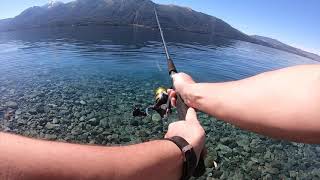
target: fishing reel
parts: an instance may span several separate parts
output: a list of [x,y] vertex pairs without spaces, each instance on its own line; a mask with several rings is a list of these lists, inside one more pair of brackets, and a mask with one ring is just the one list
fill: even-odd
[[157,112],[161,117],[162,118],[167,118],[170,113],[172,112],[172,108],[169,96],[167,92],[167,89],[163,87],[160,87],[155,90],[155,95],[154,100],[155,98],[155,104],[146,108],[145,111],[143,111],[139,108],[138,107],[134,107],[133,114],[134,117],[144,117],[150,115],[149,112],[152,110]]

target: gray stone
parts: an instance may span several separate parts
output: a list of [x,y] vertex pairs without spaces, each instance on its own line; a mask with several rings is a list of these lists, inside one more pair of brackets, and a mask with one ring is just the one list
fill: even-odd
[[92,126],[90,124],[86,124],[85,127],[86,130],[88,131],[92,130]]
[[93,118],[88,121],[90,125],[95,126],[97,126],[100,122],[95,118]]
[[264,156],[264,159],[269,159],[270,160],[274,158],[274,155],[268,150]]
[[68,110],[64,109],[63,108],[60,112],[60,114],[64,115],[68,115],[70,112]]
[[56,140],[57,138],[57,136],[53,134],[46,134],[45,137],[45,139],[52,140]]
[[223,137],[225,138],[221,138],[220,141],[222,144],[227,145],[231,144],[234,140],[234,139],[227,137]]
[[120,137],[119,136],[118,134],[111,134],[113,135],[108,135],[107,138],[110,142],[112,140],[116,140]]
[[0,108],[0,119],[4,117],[5,113],[3,109],[2,111]]
[[59,123],[59,119],[55,118],[54,118],[52,122],[54,124],[58,124]]
[[82,115],[78,112],[75,112],[73,115],[74,117],[78,118]]
[[15,113],[15,115],[21,115],[22,113],[22,111],[20,110],[16,110]]
[[36,108],[37,113],[45,113],[45,110],[44,105],[38,105]]
[[105,119],[101,119],[100,122],[100,126],[104,128],[110,128],[109,123],[107,118],[103,118]]
[[270,174],[279,174],[279,170],[277,168],[269,167],[265,167],[265,171]]
[[81,116],[83,117],[80,117],[79,121],[81,121],[81,122],[85,120],[86,118],[86,116]]
[[6,132],[11,132],[11,129],[9,127],[5,127],[3,131]]
[[51,122],[48,122],[45,127],[50,130],[55,128],[58,127],[59,127],[59,125],[50,123]]
[[125,137],[121,137],[120,140],[121,141],[126,143],[131,141],[131,138],[127,136]]
[[154,113],[152,116],[152,121],[157,122],[161,121],[161,117],[158,113]]
[[209,155],[208,155],[205,160],[205,164],[206,168],[210,168],[214,167],[214,161],[215,161],[213,157]]
[[214,172],[213,170],[212,177],[215,178],[220,178],[223,173],[222,171],[216,170]]
[[13,108],[13,109],[17,109],[18,108],[18,104],[17,103],[12,101],[9,101],[6,103],[6,107]]
[[82,105],[86,105],[86,102],[83,100],[81,100],[80,103]]
[[137,120],[133,120],[131,123],[132,126],[139,126],[139,121]]
[[294,171],[289,171],[289,174],[290,178],[295,178],[298,174],[298,172]]
[[146,131],[142,130],[138,131],[136,133],[137,136],[142,137],[147,137],[148,135],[148,133]]
[[29,110],[29,113],[32,115],[36,115],[37,114],[37,110],[33,108]]
[[17,122],[19,126],[24,125],[28,124],[27,123],[27,121],[23,119],[18,119]]
[[228,154],[232,153],[232,149],[229,147],[222,144],[218,144],[216,148],[217,149],[219,149],[221,154]]
[[252,157],[250,158],[251,160],[252,161],[256,163],[259,163],[259,160],[257,158]]
[[49,107],[56,108],[57,106],[58,105],[52,104],[48,104]]

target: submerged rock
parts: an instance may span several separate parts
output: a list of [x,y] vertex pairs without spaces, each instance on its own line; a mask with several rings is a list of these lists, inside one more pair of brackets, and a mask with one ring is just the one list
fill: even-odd
[[139,126],[139,121],[137,120],[133,120],[131,123],[132,126]]
[[50,140],[56,140],[57,138],[57,136],[53,134],[46,134],[44,138]]
[[12,101],[8,101],[5,105],[7,106],[5,107],[14,108],[12,109],[17,109],[18,108],[18,104],[16,102]]
[[216,148],[217,149],[221,151],[218,151],[222,154],[228,154],[232,153],[232,149],[229,147],[222,144],[218,144]]
[[107,118],[103,118],[105,119],[101,119],[99,125],[104,128],[110,128],[109,123]]
[[82,100],[80,102],[81,105],[86,105],[87,104],[86,101]]
[[161,121],[161,116],[158,114],[156,113],[152,115],[152,121],[157,122]]
[[90,125],[95,126],[97,126],[100,122],[95,118],[93,118],[88,121]]
[[58,124],[59,123],[59,119],[55,118],[54,118],[52,122],[54,124]]
[[210,155],[208,155],[205,160],[205,164],[206,168],[210,168],[214,167],[214,163],[215,159]]
[[16,112],[15,110],[15,115],[21,115],[22,113],[22,111],[21,110],[17,110]]
[[38,114],[37,113],[37,110],[33,108],[29,110],[29,114],[34,115]]
[[59,125],[50,123],[51,122],[48,122],[45,127],[50,130],[55,128],[58,127],[59,127]]

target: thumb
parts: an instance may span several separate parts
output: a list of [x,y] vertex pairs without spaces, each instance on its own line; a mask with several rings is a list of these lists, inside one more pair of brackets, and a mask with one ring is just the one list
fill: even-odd
[[195,123],[199,123],[199,121],[198,121],[196,112],[194,108],[189,108],[186,115],[186,121],[189,122]]

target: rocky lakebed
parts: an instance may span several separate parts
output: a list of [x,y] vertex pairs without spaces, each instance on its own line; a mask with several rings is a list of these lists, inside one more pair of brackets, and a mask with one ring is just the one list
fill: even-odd
[[[87,144],[95,144],[105,146],[132,144],[162,138],[169,122],[175,120],[175,115],[171,116],[167,122],[163,122],[158,115],[154,114],[145,118],[133,117],[132,112],[134,106],[147,107],[153,101],[153,89],[164,84],[151,78],[147,81],[138,79],[133,80],[128,76],[111,76],[91,74],[72,76],[59,76],[59,73],[54,74],[41,73],[37,76],[27,76],[26,78],[12,79],[4,76],[0,78],[0,130],[6,132],[34,138],[65,142]],[[205,114],[199,113],[200,120],[207,134],[206,145],[208,149],[208,155],[205,161],[207,170],[204,176],[199,179],[311,179],[320,179],[320,146],[301,144],[275,140],[237,129],[233,126],[218,120]]]

